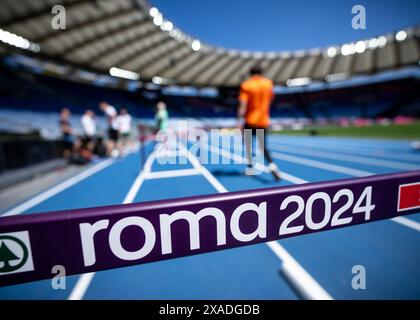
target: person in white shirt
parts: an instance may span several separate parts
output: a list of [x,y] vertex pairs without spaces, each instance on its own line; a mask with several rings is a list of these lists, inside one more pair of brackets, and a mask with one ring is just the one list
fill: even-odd
[[96,129],[96,123],[94,118],[95,114],[92,110],[87,110],[81,119],[82,126],[85,134],[85,137],[91,140],[95,138],[97,130]]
[[130,143],[130,137],[132,130],[132,118],[131,116],[125,108],[120,109],[120,113],[117,118],[119,136],[121,140],[121,149],[123,150],[127,148],[125,147],[128,147]]
[[131,128],[132,118],[128,111],[124,108],[120,110],[120,113],[117,118],[118,128],[120,135],[127,138],[131,133],[132,127]]
[[100,110],[103,111],[107,119],[109,127],[108,132],[108,155],[112,155],[119,151],[116,150],[116,145],[118,141],[118,124],[117,117],[118,115],[116,109],[112,106],[106,102],[101,102],[99,105]]

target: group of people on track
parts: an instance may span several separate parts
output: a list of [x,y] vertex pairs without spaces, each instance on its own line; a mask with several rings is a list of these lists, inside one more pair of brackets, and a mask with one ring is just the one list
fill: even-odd
[[[96,156],[116,156],[124,154],[131,144],[132,118],[126,108],[121,108],[118,113],[115,107],[104,101],[99,104],[99,108],[105,116],[108,126],[107,139],[99,135],[95,120],[95,113],[91,110],[87,110],[81,118],[81,122],[84,133],[83,137],[77,138],[70,123],[70,111],[67,107],[61,111],[60,122],[64,145],[64,156],[74,162],[85,163],[90,161]],[[256,138],[265,159],[268,163],[268,168],[276,180],[280,180],[280,173],[267,148],[267,136],[270,123],[270,109],[274,94],[272,81],[264,77],[262,69],[258,66],[254,66],[250,71],[250,78],[243,82],[240,87],[239,97],[238,119],[238,126],[242,129],[246,150],[248,170],[252,170],[255,166],[253,147]],[[167,106],[163,101],[159,101],[156,106],[156,131],[168,129],[168,115]]]

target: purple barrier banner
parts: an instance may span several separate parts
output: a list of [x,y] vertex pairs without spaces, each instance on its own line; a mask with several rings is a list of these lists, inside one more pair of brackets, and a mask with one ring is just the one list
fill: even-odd
[[402,173],[274,188],[125,205],[17,216],[0,218],[0,286],[51,278],[55,276],[54,267],[63,265],[67,275],[79,274],[152,262],[266,242],[370,222],[420,212],[420,171]]

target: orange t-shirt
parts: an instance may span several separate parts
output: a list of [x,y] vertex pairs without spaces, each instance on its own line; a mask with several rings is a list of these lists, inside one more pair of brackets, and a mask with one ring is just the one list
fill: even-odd
[[240,90],[239,100],[247,103],[247,108],[245,116],[245,120],[246,124],[257,127],[266,128],[270,125],[270,109],[271,103],[274,97],[273,86],[273,82],[262,76],[256,75],[242,83]]

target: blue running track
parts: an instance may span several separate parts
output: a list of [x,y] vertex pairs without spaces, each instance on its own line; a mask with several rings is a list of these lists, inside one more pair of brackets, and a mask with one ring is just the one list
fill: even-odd
[[[302,298],[280,270],[283,262],[266,243],[252,246],[144,265],[100,272],[90,275],[71,276],[66,278],[66,290],[53,290],[50,280],[0,288],[0,299],[120,299],[298,299]],[[406,224],[389,220],[283,240],[278,242],[314,280],[334,299],[420,299],[420,214],[405,217]],[[269,136],[269,147],[281,171],[303,181],[313,182],[420,169],[420,153],[411,150],[409,141],[370,140],[366,139]],[[135,153],[117,160],[105,168],[35,205],[21,214],[90,207],[120,204],[125,200],[140,172],[139,154]],[[149,159],[150,171],[161,175],[143,181],[139,188],[134,190],[134,202],[140,202],[216,193],[221,190],[202,173],[184,174],[195,169],[191,159],[183,158],[185,164],[163,164],[157,156]],[[296,179],[284,179],[277,184],[268,173],[252,177],[243,175],[244,165],[210,164],[203,167],[227,191],[235,191],[294,184]],[[366,290],[356,290],[352,289],[352,267],[362,265],[366,271]],[[233,149],[224,152],[235,154]]]

